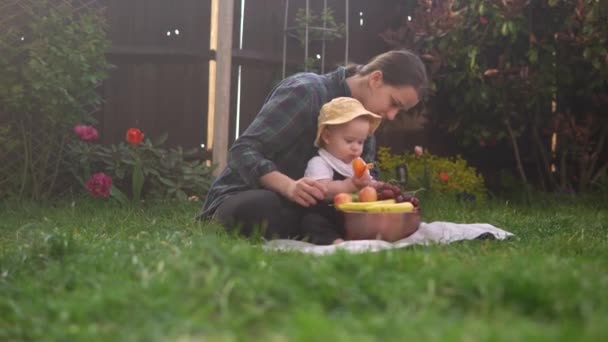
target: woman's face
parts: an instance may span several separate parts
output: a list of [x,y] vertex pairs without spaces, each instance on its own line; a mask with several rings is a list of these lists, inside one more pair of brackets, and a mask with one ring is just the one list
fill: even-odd
[[335,157],[346,163],[350,163],[362,154],[364,143],[370,132],[371,126],[368,119],[359,117],[345,124],[331,126],[327,126],[322,133],[322,137],[324,144],[324,148]]
[[363,99],[359,99],[367,110],[382,116],[384,119],[393,120],[400,111],[406,111],[415,106],[419,102],[418,93],[414,87],[408,85],[400,86],[392,86],[382,82],[382,71],[374,71],[369,76],[368,82],[369,88],[367,92],[364,92]]

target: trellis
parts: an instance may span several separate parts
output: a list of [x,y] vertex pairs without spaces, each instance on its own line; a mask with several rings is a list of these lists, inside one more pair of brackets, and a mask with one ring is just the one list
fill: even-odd
[[[0,199],[4,197],[9,193],[16,194],[23,198],[39,199],[52,194],[56,195],[68,191],[70,183],[74,182],[67,177],[61,177],[64,172],[63,168],[50,169],[39,173],[36,181],[39,189],[25,193],[23,187],[15,187],[26,174],[25,169],[32,169],[45,165],[41,151],[53,151],[59,148],[60,142],[45,139],[47,132],[33,122],[27,131],[31,137],[25,138],[25,128],[19,128],[19,121],[14,119],[23,113],[7,113],[7,106],[0,97]],[[40,13],[41,0],[0,0],[0,54],[6,55],[7,49],[15,44],[28,44],[27,37],[28,27],[33,16],[42,16],[46,13]],[[107,0],[47,0],[48,8],[56,8],[60,6],[71,11],[75,18],[84,11],[103,11]],[[9,57],[9,64],[19,64],[26,56],[18,55]],[[85,111],[93,112],[98,109],[94,106],[84,104]],[[31,156],[25,156],[23,152],[26,145],[30,145]],[[54,153],[52,158],[61,158],[60,153]],[[3,86],[11,87],[10,83]]]
[[[17,29],[25,27],[35,4],[39,4],[41,0],[3,0],[0,4],[0,13],[3,13],[0,17],[0,32],[3,36],[8,33],[9,29]],[[107,0],[46,0],[50,5],[57,7],[61,5],[70,7],[74,14],[86,10],[103,10]]]
[[[335,32],[335,28],[327,28],[326,17],[323,17],[323,23],[322,27],[309,26],[308,21],[305,24],[304,49],[304,54],[303,63],[305,71],[308,71],[306,61],[309,56],[309,45],[310,41],[309,36],[309,32],[314,30],[323,34],[322,42],[321,63],[321,73],[325,73],[326,45],[325,34],[331,32]],[[294,33],[297,29],[297,27],[288,27],[288,21],[290,0],[284,0],[284,22],[283,35],[282,70],[282,78],[286,78],[287,54],[287,36]],[[345,34],[344,61],[344,65],[349,64],[349,0],[345,0]],[[310,0],[305,1],[306,18],[310,17]],[[327,0],[323,0],[323,14],[328,8]]]

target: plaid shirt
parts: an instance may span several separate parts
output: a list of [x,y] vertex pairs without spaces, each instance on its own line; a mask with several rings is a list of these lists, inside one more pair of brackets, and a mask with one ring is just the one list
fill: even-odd
[[[322,105],[337,97],[352,95],[345,81],[347,76],[344,66],[335,71],[324,75],[309,73],[302,73],[291,76],[280,82],[271,92],[260,111],[248,128],[238,138],[230,148],[227,166],[213,183],[207,195],[202,209],[201,218],[210,218],[216,209],[227,197],[243,191],[262,188],[258,180],[267,173],[278,171],[295,180],[302,178],[309,159],[316,155],[317,150],[313,143],[316,135],[318,116]],[[363,157],[366,160],[375,160],[375,138],[372,136],[365,141]]]

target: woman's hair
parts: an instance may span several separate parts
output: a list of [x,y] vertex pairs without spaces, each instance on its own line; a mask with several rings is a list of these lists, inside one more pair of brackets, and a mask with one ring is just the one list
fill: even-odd
[[425,65],[417,55],[406,49],[400,49],[386,52],[375,57],[365,65],[351,65],[347,66],[347,72],[364,76],[378,70],[382,71],[383,75],[383,82],[391,86],[401,86],[408,85],[414,87],[421,98],[426,94],[428,81]]

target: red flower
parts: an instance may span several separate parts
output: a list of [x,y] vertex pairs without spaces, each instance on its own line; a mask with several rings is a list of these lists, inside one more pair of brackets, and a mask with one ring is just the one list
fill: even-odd
[[439,175],[440,180],[444,182],[445,183],[447,183],[449,181],[450,177],[448,173],[446,172],[441,172]]
[[486,17],[483,16],[479,18],[479,20],[480,24],[485,25],[486,25],[490,22],[489,21]]
[[108,197],[110,193],[110,189],[112,185],[112,181],[110,177],[101,171],[100,173],[93,174],[86,184],[88,190],[93,197]]
[[133,145],[138,145],[141,143],[144,138],[144,134],[139,129],[135,128],[131,128],[127,130],[126,138],[127,142]]
[[84,125],[78,125],[74,126],[73,131],[78,135],[81,140],[86,141],[93,141],[98,139],[99,137],[98,131],[92,126]]

